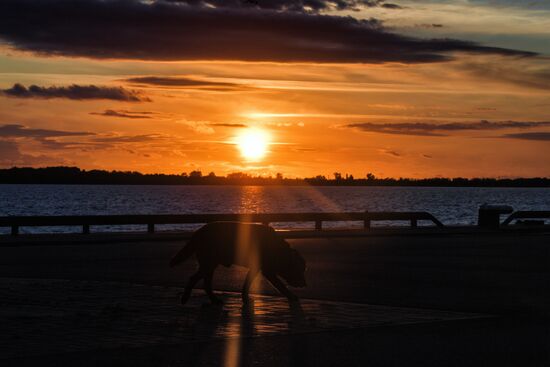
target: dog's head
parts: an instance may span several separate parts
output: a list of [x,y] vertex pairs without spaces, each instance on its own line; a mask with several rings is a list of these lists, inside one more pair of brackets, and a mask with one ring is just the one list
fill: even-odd
[[290,248],[288,266],[283,268],[280,274],[283,279],[291,286],[296,287],[306,287],[306,282],[305,277],[306,263],[304,259],[297,250]]

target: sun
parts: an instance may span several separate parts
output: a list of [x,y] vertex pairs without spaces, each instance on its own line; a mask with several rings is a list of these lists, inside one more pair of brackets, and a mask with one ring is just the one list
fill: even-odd
[[244,131],[236,137],[235,142],[242,156],[246,159],[250,161],[257,161],[263,159],[267,153],[270,143],[270,138],[267,132],[257,129]]

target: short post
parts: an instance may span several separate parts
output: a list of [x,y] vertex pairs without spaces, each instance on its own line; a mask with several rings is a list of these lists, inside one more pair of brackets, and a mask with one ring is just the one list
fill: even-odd
[[90,232],[90,225],[88,224],[84,224],[83,226],[83,230],[82,233],[85,234],[89,234]]
[[367,211],[365,211],[364,228],[366,230],[370,229],[371,227],[371,221],[369,217],[368,219],[369,212]]
[[12,225],[11,228],[11,235],[13,235],[14,236],[19,234],[19,226],[15,225]]
[[511,206],[501,205],[494,205],[484,204],[479,207],[478,214],[478,227],[491,228],[496,229],[500,227],[500,215],[505,214],[509,214],[513,212],[513,208]]
[[317,220],[316,222],[315,220],[315,230],[319,231],[322,230],[322,222],[321,220]]
[[155,231],[155,225],[153,223],[149,223],[147,229],[148,227],[148,233],[154,233]]
[[411,218],[411,226],[412,228],[416,228],[418,226],[417,219],[415,218]]

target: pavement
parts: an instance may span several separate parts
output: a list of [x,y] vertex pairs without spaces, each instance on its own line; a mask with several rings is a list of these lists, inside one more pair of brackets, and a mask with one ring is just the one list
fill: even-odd
[[290,305],[261,280],[257,281],[254,307],[243,307],[238,292],[245,272],[238,268],[219,268],[213,283],[226,301],[222,308],[209,305],[201,289],[197,290],[187,305],[181,306],[178,301],[182,283],[195,267],[192,261],[175,270],[166,266],[168,260],[182,245],[181,241],[139,241],[53,246],[12,246],[0,248],[0,366],[309,366],[550,366],[550,322],[546,319],[527,314],[524,310],[547,310],[549,289],[548,236],[540,233],[525,235],[478,235],[386,236],[362,238],[298,239],[289,241],[308,261],[308,288],[297,290],[302,300],[300,306]]
[[357,329],[463,320],[486,319],[488,315],[421,309],[313,300],[306,299],[291,305],[282,297],[256,295],[251,305],[243,306],[239,293],[223,292],[224,306],[211,305],[201,291],[196,291],[186,306],[179,304],[180,288],[109,282],[64,280],[24,279],[14,279],[2,278],[0,282],[2,332],[0,336],[0,357],[9,360],[31,359],[80,352],[96,352],[129,348],[174,345],[238,338],[255,338],[312,333],[328,333]]
[[134,366],[383,366],[547,366],[550,361],[548,352],[549,328],[543,324],[481,314],[304,299],[298,304],[289,305],[284,298],[256,294],[251,306],[243,306],[238,293],[220,292],[225,304],[221,306],[210,305],[202,291],[198,289],[185,307],[179,304],[180,288],[114,282],[42,279],[2,278],[0,282],[0,325],[0,366]]
[[[518,234],[503,233],[491,234],[451,234],[410,235],[402,233],[391,236],[316,238],[290,239],[289,243],[303,255],[307,262],[307,287],[296,291],[302,298],[434,309],[495,314],[520,311],[550,314],[550,245],[550,234],[542,233]],[[169,268],[168,261],[185,243],[181,240],[164,241],[150,240],[135,241],[116,237],[111,242],[66,244],[60,245],[17,245],[0,247],[0,277],[113,281],[140,284],[163,285],[181,287],[197,267],[192,259],[178,268]],[[214,285],[218,290],[239,291],[246,273],[245,269],[219,267],[214,276]],[[260,293],[271,295],[276,294],[268,283],[258,277]]]

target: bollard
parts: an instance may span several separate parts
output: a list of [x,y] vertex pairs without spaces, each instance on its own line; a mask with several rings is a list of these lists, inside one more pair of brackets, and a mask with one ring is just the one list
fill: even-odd
[[485,228],[500,228],[500,214],[508,214],[513,212],[513,208],[511,206],[503,205],[494,205],[484,204],[479,207],[478,216],[478,226]]

